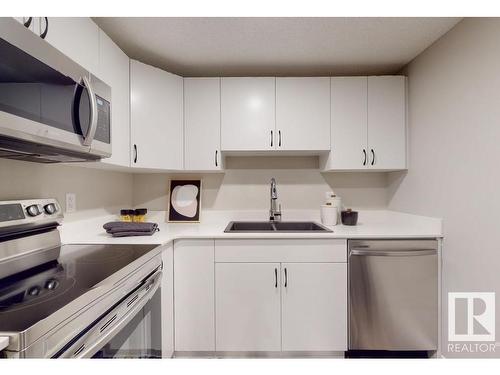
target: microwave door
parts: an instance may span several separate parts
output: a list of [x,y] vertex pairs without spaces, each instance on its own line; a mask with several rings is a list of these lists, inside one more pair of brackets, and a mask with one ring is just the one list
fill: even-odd
[[[0,38],[0,53],[2,57],[0,64],[0,135],[88,154],[97,128],[98,116],[97,100],[91,84],[89,74],[83,69],[79,67],[80,73],[75,73],[78,69],[77,65],[69,61],[67,65],[72,74],[66,75],[55,69],[4,39]],[[64,61],[59,52],[42,40],[38,40],[35,44],[39,43],[45,57],[51,55],[55,61]],[[17,34],[24,32],[31,34],[29,31],[22,29]],[[74,80],[75,75],[81,78]]]

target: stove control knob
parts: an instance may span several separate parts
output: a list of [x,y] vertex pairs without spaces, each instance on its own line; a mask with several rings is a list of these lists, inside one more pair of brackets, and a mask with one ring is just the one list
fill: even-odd
[[54,203],[50,203],[44,206],[44,208],[45,212],[50,215],[51,215],[57,212],[57,208],[55,204]]
[[32,205],[28,206],[26,210],[27,210],[28,215],[34,217],[40,215],[41,213],[40,209],[38,205]]
[[28,290],[28,294],[31,296],[37,296],[40,292],[40,287],[36,286],[33,287]]
[[46,282],[45,287],[46,289],[53,290],[57,288],[59,284],[58,280],[54,279],[50,279]]

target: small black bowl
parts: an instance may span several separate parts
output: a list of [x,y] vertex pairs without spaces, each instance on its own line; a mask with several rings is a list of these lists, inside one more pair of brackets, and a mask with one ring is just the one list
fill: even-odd
[[358,215],[358,211],[346,210],[345,211],[341,211],[341,220],[343,225],[353,226],[357,225]]

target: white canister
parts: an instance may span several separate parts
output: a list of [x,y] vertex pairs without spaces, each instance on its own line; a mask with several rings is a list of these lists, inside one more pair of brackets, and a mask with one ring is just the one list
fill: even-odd
[[321,221],[323,225],[332,226],[337,225],[338,219],[338,212],[337,207],[335,207],[331,205],[322,205],[320,210],[321,212]]
[[336,208],[337,212],[337,220],[338,222],[342,221],[340,219],[341,212],[343,208],[342,205],[342,201],[340,197],[336,196],[332,198],[331,205]]

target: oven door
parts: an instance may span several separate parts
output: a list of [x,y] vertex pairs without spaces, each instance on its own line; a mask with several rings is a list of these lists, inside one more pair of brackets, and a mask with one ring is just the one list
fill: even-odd
[[161,358],[161,295],[160,288],[162,272],[160,270],[148,277],[134,290],[112,307],[61,349],[53,358]]
[[2,58],[0,64],[0,136],[81,153],[89,153],[101,156],[110,156],[111,152],[110,105],[112,89],[45,41],[35,35],[13,19],[0,19],[0,54]]

